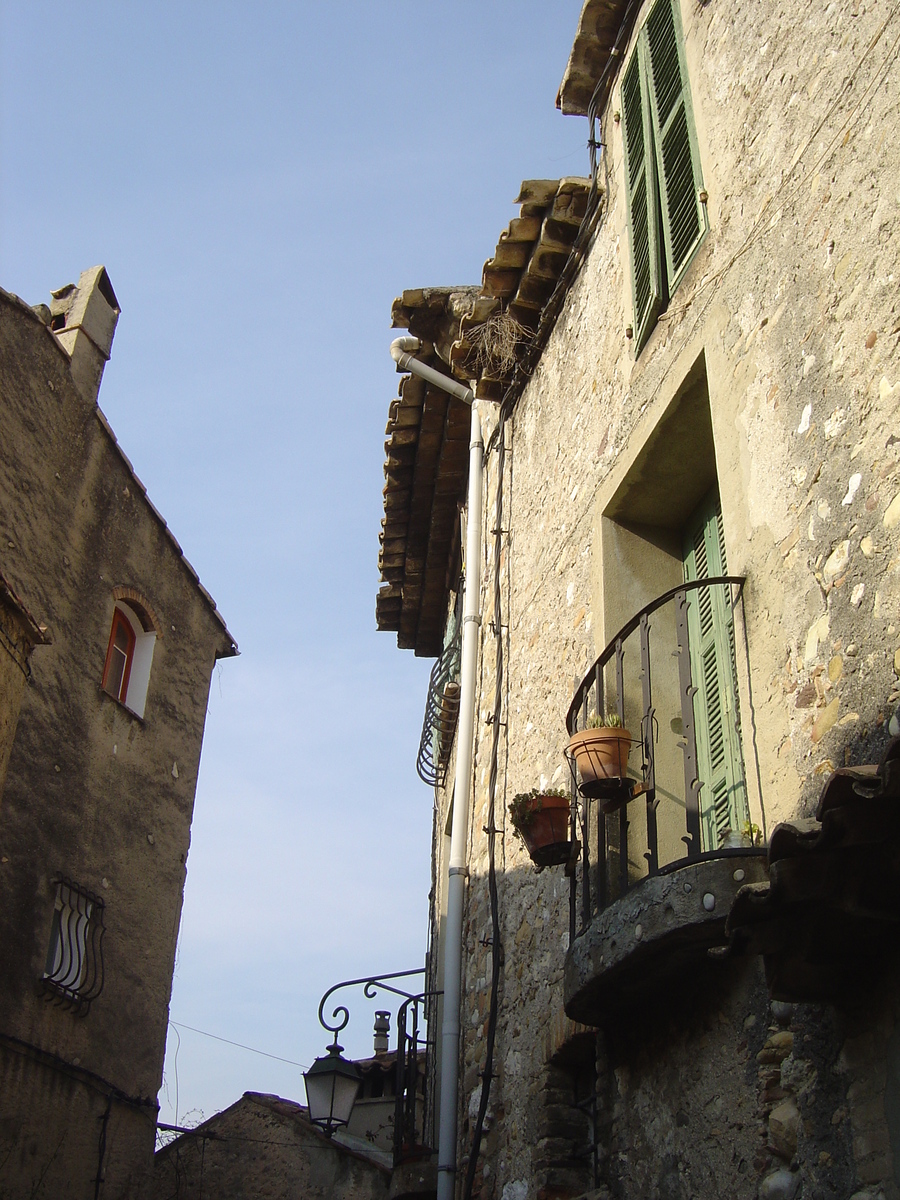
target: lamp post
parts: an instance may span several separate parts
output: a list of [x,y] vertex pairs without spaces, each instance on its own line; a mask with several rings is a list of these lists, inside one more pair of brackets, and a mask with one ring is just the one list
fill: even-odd
[[[348,1125],[362,1084],[362,1077],[355,1064],[343,1058],[337,1036],[349,1022],[349,1010],[340,1004],[333,1011],[330,1023],[324,1016],[325,1003],[334,992],[345,987],[363,986],[365,998],[373,999],[378,991],[389,992],[403,999],[402,1012],[408,1004],[418,1005],[428,996],[436,994],[427,992],[410,993],[386,981],[424,974],[424,968],[344,981],[329,988],[320,1001],[318,1017],[321,1026],[335,1037],[326,1055],[318,1058],[304,1075],[307,1097],[309,1120],[330,1137]],[[397,1110],[395,1120],[395,1156],[399,1151],[401,1135],[402,1087],[406,1046],[398,1044],[397,1081]],[[381,1009],[376,1015],[376,1054],[387,1051],[390,1012]],[[414,1032],[412,1040],[412,1054],[415,1061],[417,1036]],[[406,1041],[404,1015],[402,1042]]]
[[309,1070],[304,1073],[310,1122],[320,1127],[328,1138],[332,1137],[336,1130],[347,1126],[362,1083],[362,1078],[357,1066],[341,1057],[342,1048],[337,1041],[337,1031],[334,1039],[327,1055],[317,1058]]

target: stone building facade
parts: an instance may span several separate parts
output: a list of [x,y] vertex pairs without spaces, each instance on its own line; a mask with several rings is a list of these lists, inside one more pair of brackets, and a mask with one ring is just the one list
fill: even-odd
[[276,1096],[248,1092],[238,1102],[157,1152],[153,1184],[147,1195],[155,1200],[200,1200],[204,1195],[240,1200],[263,1196],[278,1200],[292,1200],[300,1195],[311,1200],[388,1200],[391,1168],[362,1153],[329,1138],[309,1122],[304,1107]]
[[137,1196],[152,1162],[173,967],[209,683],[217,659],[237,653],[233,639],[121,449],[97,404],[97,392],[120,310],[107,275],[99,266],[55,294],[51,305],[31,309],[15,296],[0,292],[0,571],[0,783],[0,941],[0,1196],[107,1198]]
[[[478,288],[410,290],[394,304],[394,323],[421,339],[421,359],[475,388],[486,436],[482,562],[462,564],[456,510],[465,497],[468,414],[461,403],[415,377],[405,377],[389,414],[378,624],[418,654],[438,656],[419,769],[435,789],[432,958],[439,987],[451,807],[469,805],[457,1193],[511,1200],[573,1196],[592,1189],[623,1200],[771,1196],[818,1200],[900,1196],[900,994],[893,956],[900,784],[895,767],[900,665],[900,210],[898,206],[900,13],[883,5],[649,0],[636,4],[586,0],[557,102],[565,112],[588,117],[595,157],[588,178],[527,182]],[[453,796],[456,596],[462,568],[482,598],[473,769],[464,795]],[[510,802],[531,789],[565,791],[573,807],[568,848],[537,870],[511,825]],[[567,755],[568,736],[596,713],[619,716],[632,735],[626,782],[593,787]]]

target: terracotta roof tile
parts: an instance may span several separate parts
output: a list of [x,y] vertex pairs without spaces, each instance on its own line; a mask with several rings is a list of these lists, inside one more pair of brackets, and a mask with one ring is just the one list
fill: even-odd
[[[398,633],[398,645],[426,657],[440,654],[448,591],[454,586],[459,556],[459,504],[463,499],[468,462],[469,416],[467,405],[411,375],[401,381],[400,395],[390,403],[386,430],[384,508],[378,566],[384,583],[376,599],[376,627]],[[493,256],[485,263],[481,287],[409,289],[392,306],[392,326],[407,329],[422,342],[419,358],[465,382],[475,381],[477,398],[499,400],[540,319],[542,308],[554,291],[588,206],[589,180],[580,178],[524,181],[516,202],[522,207],[500,236]],[[509,352],[499,358],[491,347],[498,321],[512,331]]]
[[[624,19],[638,9],[635,4],[630,14],[627,0],[585,0],[580,17],[577,32],[556,101],[557,106],[563,113],[573,115],[587,115],[593,92],[609,59]],[[605,102],[614,72],[610,72],[606,88],[600,98],[600,108]]]

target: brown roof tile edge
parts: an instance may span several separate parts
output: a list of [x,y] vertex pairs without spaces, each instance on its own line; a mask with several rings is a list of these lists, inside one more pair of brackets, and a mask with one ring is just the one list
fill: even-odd
[[228,1139],[228,1135],[217,1134],[215,1125],[247,1102],[254,1104],[298,1124],[305,1133],[312,1134],[321,1144],[321,1148],[329,1148],[336,1152],[353,1158],[390,1176],[390,1169],[381,1163],[334,1139],[326,1137],[324,1133],[309,1121],[306,1107],[273,1094],[257,1093],[248,1091],[232,1104],[216,1113],[188,1131],[183,1132],[155,1153],[162,1159],[166,1158],[185,1139],[198,1137],[213,1140]]
[[100,424],[111,440],[135,484],[140,491],[145,502],[161,526],[167,539],[171,544],[197,589],[225,634],[228,644],[226,648],[217,653],[217,658],[232,657],[239,654],[239,649],[211,595],[201,582],[198,573],[185,555],[179,542],[169,528],[166,520],[150,499],[145,486],[137,475],[129,459],[122,449],[106,416],[97,404],[94,411]]
[[[610,58],[614,56],[614,48],[622,25],[631,16],[636,15],[638,4],[633,0],[585,0],[580,17],[575,37],[556,100],[556,106],[566,115],[587,116],[594,90]],[[609,80],[602,100],[608,95]]]
[[[399,648],[412,648],[417,655],[429,657],[439,653],[443,621],[436,609],[448,569],[453,560],[457,497],[464,485],[469,422],[465,406],[441,390],[427,385],[416,376],[406,375],[401,381],[400,398],[391,402],[387,431],[384,500],[384,510],[379,537],[379,570],[384,583],[376,598],[376,628],[397,633]],[[424,348],[424,356],[440,366],[442,360],[432,354],[430,345]]]
[[[493,257],[484,263],[482,289],[475,306],[461,319],[459,338],[450,349],[450,361],[459,374],[476,378],[476,396],[497,401],[511,378],[516,364],[523,356],[567,262],[587,209],[591,181],[583,177],[565,177],[555,180],[527,180],[522,183],[516,202],[521,205],[520,215],[512,220],[501,234]],[[502,355],[492,354],[486,332],[506,315],[512,319],[511,331],[518,343]]]
[[[522,207],[500,236],[494,256],[485,264],[482,288],[423,288],[406,290],[392,305],[392,325],[408,329],[423,341],[423,355],[430,359],[436,350],[439,365],[448,361],[454,376],[466,382],[476,378],[476,396],[499,401],[541,324],[545,305],[556,292],[583,223],[590,195],[590,181],[580,176],[553,180],[525,180],[515,201]],[[427,393],[420,381],[405,377],[399,399],[392,400],[386,429],[384,511],[380,536],[379,568],[383,583],[376,597],[376,625],[379,630],[398,633],[398,645],[426,656],[440,652],[429,620],[422,624],[423,607],[426,603],[422,562],[407,563],[408,541],[413,519],[412,473],[418,461],[422,415]],[[512,360],[496,366],[488,358],[478,362],[478,326],[509,311],[523,331]],[[421,388],[421,396],[407,397],[407,385]],[[435,598],[431,587],[429,612]]]

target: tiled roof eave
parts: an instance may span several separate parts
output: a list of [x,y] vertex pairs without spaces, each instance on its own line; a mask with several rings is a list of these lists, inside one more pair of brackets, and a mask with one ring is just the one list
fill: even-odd
[[391,404],[387,429],[383,520],[380,538],[379,569],[384,583],[376,599],[376,623],[379,630],[397,632],[399,647],[413,649],[417,655],[430,656],[440,653],[448,565],[451,559],[457,523],[457,505],[466,481],[469,418],[467,406],[442,390],[427,385],[415,376],[406,376],[401,383],[400,397]]
[[[566,115],[587,115],[594,91],[615,53],[617,41],[624,24],[633,20],[640,5],[635,0],[585,0],[569,58],[556,100],[557,107]],[[599,109],[606,103],[614,71],[608,71],[605,86],[599,99]]]
[[[430,288],[409,290],[393,303],[392,325],[410,330],[423,343],[418,357],[461,380],[475,383],[476,397],[500,401],[537,333],[537,351],[549,299],[558,293],[589,207],[592,186],[586,178],[524,181],[517,200],[521,210],[502,233],[493,256],[485,263],[481,288]],[[391,402],[386,430],[384,508],[380,539],[379,568],[383,582],[376,601],[377,629],[396,632],[399,646],[426,657],[439,655],[458,532],[458,504],[463,498],[468,461],[469,412],[464,404],[413,376],[405,376],[398,397]],[[500,340],[507,346],[503,355],[496,351]]]

